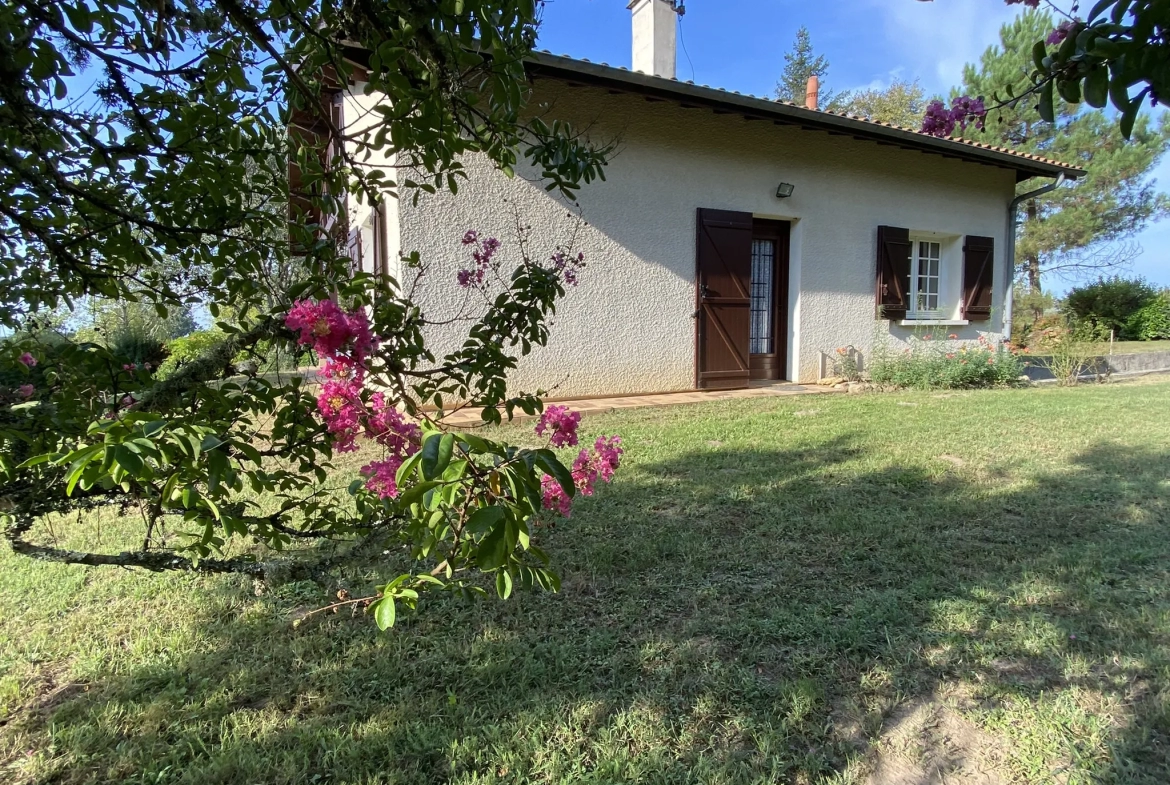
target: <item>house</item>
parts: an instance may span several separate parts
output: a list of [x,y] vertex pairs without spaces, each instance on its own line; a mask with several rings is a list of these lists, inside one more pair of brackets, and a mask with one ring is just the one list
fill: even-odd
[[[362,265],[408,279],[398,257],[416,250],[430,265],[414,296],[430,319],[442,322],[458,310],[466,294],[454,281],[467,260],[459,239],[470,229],[501,239],[504,253],[515,250],[517,224],[531,227],[531,242],[549,252],[570,233],[588,261],[580,282],[559,306],[550,343],[523,360],[512,380],[517,389],[554,388],[553,397],[612,395],[745,386],[756,380],[814,381],[826,372],[825,361],[838,347],[853,346],[864,361],[878,341],[903,341],[918,331],[1001,340],[1011,281],[1009,237],[1017,183],[1077,177],[1083,172],[1065,164],[974,141],[941,138],[817,109],[813,90],[807,107],[680,81],[675,76],[676,14],[673,0],[633,0],[633,70],[542,52],[528,62],[534,112],[570,121],[596,139],[618,143],[603,182],[584,187],[575,206],[545,191],[537,172],[519,168],[511,179],[478,158],[466,161],[469,178],[458,191],[393,202],[374,212],[354,202],[351,214],[361,227]],[[379,99],[357,84],[344,96],[342,117],[360,117]],[[462,324],[431,327],[437,345],[458,345]]]

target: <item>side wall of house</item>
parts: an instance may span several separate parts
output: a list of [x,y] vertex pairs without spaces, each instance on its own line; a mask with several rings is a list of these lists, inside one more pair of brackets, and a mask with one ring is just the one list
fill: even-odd
[[[458,242],[467,229],[501,238],[506,266],[517,258],[517,226],[530,228],[530,253],[543,258],[575,236],[574,248],[585,252],[587,267],[557,312],[550,344],[524,359],[513,380],[516,389],[554,388],[554,396],[618,394],[686,389],[694,387],[696,210],[700,207],[742,211],[792,222],[787,377],[807,382],[819,377],[821,353],[852,344],[868,359],[876,339],[904,341],[914,330],[875,319],[876,227],[885,224],[936,235],[944,244],[944,254],[961,254],[963,235],[993,236],[997,269],[992,321],[931,329],[973,339],[984,333],[998,338],[1003,304],[1002,272],[1006,209],[1014,191],[1014,174],[1007,170],[786,126],[600,90],[541,80],[532,106],[586,128],[593,139],[618,142],[604,181],[583,187],[576,206],[546,192],[536,173],[522,165],[513,179],[493,171],[481,158],[466,161],[470,176],[455,196],[444,193],[399,203],[402,251],[418,251],[429,266],[416,291],[427,317],[442,321],[474,308],[456,282],[457,269],[468,265],[468,253]],[[465,323],[434,328],[439,345],[457,346]],[[795,184],[795,195],[783,200],[775,195],[781,181]],[[958,264],[941,287],[960,287]]]

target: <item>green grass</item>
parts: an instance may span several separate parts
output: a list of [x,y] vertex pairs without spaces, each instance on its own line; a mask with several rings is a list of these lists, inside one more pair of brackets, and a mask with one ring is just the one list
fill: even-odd
[[[44,566],[0,551],[0,781],[11,783],[747,783],[882,782],[1167,783],[1170,774],[1170,378],[1107,385],[1002,391],[751,399],[586,417],[588,433],[621,433],[629,452],[618,478],[543,538],[565,577],[560,595],[525,594],[505,603],[435,598],[384,635],[365,617],[327,616],[294,628],[291,618],[328,598],[310,584],[286,585],[260,595],[244,580]],[[120,523],[108,521],[89,532],[90,544],[115,542]],[[997,779],[967,778],[977,764]]]

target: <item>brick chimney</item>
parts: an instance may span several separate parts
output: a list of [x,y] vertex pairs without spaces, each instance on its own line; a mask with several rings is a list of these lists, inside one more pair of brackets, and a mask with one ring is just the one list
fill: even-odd
[[811,75],[808,80],[806,87],[805,106],[810,109],[814,110],[818,109],[819,88],[819,78],[815,75]]
[[633,48],[632,69],[643,73],[668,78],[676,77],[676,55],[677,19],[674,0],[632,0],[628,7],[632,12]]

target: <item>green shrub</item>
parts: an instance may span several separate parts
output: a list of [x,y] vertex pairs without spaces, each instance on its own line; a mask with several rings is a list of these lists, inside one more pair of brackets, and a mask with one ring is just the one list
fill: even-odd
[[170,376],[183,364],[197,358],[225,339],[227,335],[218,329],[207,329],[193,332],[185,336],[171,340],[166,345],[168,356],[158,369],[158,378],[164,379]]
[[1118,338],[1127,338],[1126,325],[1133,315],[1159,296],[1157,290],[1143,279],[1127,279],[1116,277],[1104,278],[1086,286],[1072,289],[1066,297],[1062,307],[1063,312],[1076,323],[1078,331],[1091,331],[1094,338],[1107,340],[1113,330]]
[[[158,370],[158,377],[165,380],[181,366],[205,354],[228,336],[221,330],[214,328],[194,332],[167,342],[166,347],[169,354]],[[308,352],[294,354],[274,348],[270,341],[262,341],[257,343],[252,352],[241,352],[233,360],[237,367],[247,363],[257,372],[262,373],[291,370],[312,360]]]
[[1017,283],[1014,294],[1014,315],[1011,340],[1016,345],[1026,345],[1031,334],[1041,322],[1051,318],[1051,313],[1056,305],[1055,298],[1050,294],[1027,288]]
[[871,381],[876,384],[902,388],[931,389],[950,389],[1012,386],[1018,384],[1024,371],[1024,361],[1005,345],[994,346],[982,336],[976,345],[949,340],[933,341],[931,335],[920,338],[910,338],[908,347],[900,351],[886,347],[876,350],[870,369]]
[[1170,339],[1170,290],[1164,290],[1156,297],[1133,314],[1127,321],[1123,333],[1131,340],[1147,341],[1165,339]]
[[139,328],[136,324],[131,324],[117,330],[110,338],[109,348],[114,357],[120,362],[148,368],[157,368],[165,359],[167,355],[166,342],[152,331]]

